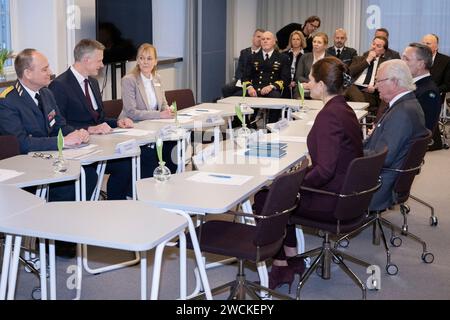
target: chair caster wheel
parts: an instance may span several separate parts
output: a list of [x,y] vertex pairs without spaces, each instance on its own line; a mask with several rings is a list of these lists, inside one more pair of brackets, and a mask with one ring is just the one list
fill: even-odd
[[341,255],[337,255],[338,258],[337,258],[333,256],[332,259],[333,263],[337,264],[338,265],[344,260]]
[[401,213],[404,214],[409,214],[410,212],[410,207],[406,204],[404,204],[400,206]]
[[438,218],[434,216],[433,216],[431,217],[430,218],[430,226],[435,227],[438,225]]
[[371,284],[372,285],[371,288],[368,289],[371,291],[379,291],[378,281],[376,279],[372,279]]
[[316,271],[316,274],[321,277],[323,276],[323,268],[320,266],[318,266],[315,271]]
[[398,267],[394,264],[390,264],[386,266],[386,270],[389,275],[393,276],[398,274]]
[[422,254],[422,258],[423,262],[427,263],[425,264],[430,264],[434,262],[434,255],[432,253],[428,253],[426,252]]
[[395,237],[391,237],[390,241],[392,245],[392,246],[396,247],[400,247],[402,244],[402,239],[400,237],[396,236]]
[[350,243],[348,238],[346,238],[342,239],[342,240],[338,242],[338,246],[345,249],[349,247],[349,243]]
[[31,296],[33,300],[40,300],[42,299],[41,292],[41,288],[39,287],[35,287],[32,291]]
[[[26,261],[28,262],[27,263],[36,270],[39,271],[40,269],[40,259],[38,258],[34,258]],[[24,268],[27,273],[31,273],[34,271],[31,268],[26,265],[25,264],[25,268]]]

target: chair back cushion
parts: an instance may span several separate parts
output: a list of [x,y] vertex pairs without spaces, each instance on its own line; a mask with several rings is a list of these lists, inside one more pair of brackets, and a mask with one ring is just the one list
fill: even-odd
[[393,191],[395,203],[402,203],[406,202],[409,197],[411,187],[415,177],[420,171],[420,169],[409,171],[411,169],[415,168],[419,168],[423,162],[423,160],[428,148],[428,144],[430,143],[432,135],[429,130],[429,134],[423,138],[417,139],[413,142],[400,169],[408,171],[399,173],[395,182]]
[[5,136],[0,136],[0,160],[1,160],[15,156],[20,154],[20,148],[18,140],[16,136],[8,135],[3,135]]
[[355,196],[339,198],[337,204],[334,215],[337,220],[342,222],[354,220],[362,217],[366,212],[373,195],[377,191],[365,192],[366,191],[375,188],[379,182],[380,175],[388,149],[386,147],[380,152],[354,159],[350,164],[346,174],[342,188],[340,193],[343,195],[353,195]]
[[291,211],[279,216],[265,220],[261,219],[257,220],[257,232],[253,243],[257,246],[264,246],[278,241],[284,238],[285,231],[288,221],[290,212],[296,207],[298,193],[306,171],[306,167],[303,167],[293,172],[283,174],[275,179],[270,187],[263,207],[259,215],[264,216],[270,216],[291,209]]
[[103,105],[106,118],[110,118],[117,119],[122,111],[123,107],[123,103],[121,98],[117,100],[111,100],[103,101]]
[[179,89],[177,90],[173,90],[165,91],[166,100],[170,106],[175,100],[177,103],[177,109],[179,110],[191,107],[195,105],[196,105],[193,93],[191,89]]

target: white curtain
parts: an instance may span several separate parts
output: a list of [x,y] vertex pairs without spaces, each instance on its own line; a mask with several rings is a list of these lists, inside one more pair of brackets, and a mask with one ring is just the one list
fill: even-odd
[[183,88],[189,88],[193,91],[196,101],[200,101],[197,89],[198,87],[198,79],[197,75],[198,61],[198,0],[186,0],[186,19],[185,34],[184,38],[185,42],[185,55],[183,75]]
[[431,33],[437,34],[440,38],[440,52],[446,54],[450,54],[450,1],[446,0],[429,0],[425,1],[421,0],[362,0],[361,43],[367,49],[372,39],[375,29],[379,27],[386,27],[390,32],[390,47],[398,51],[402,52],[407,45],[412,42],[420,42],[423,35]]
[[284,26],[293,22],[303,24],[308,16],[316,15],[320,17],[322,22],[319,31],[327,33],[331,46],[334,32],[338,28],[344,27],[345,0],[258,0],[257,19],[258,27],[266,29],[275,33]]

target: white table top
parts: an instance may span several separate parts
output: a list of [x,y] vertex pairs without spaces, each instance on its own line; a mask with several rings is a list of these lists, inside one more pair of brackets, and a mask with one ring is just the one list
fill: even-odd
[[24,174],[2,182],[4,184],[14,185],[19,188],[49,184],[53,183],[77,180],[80,175],[80,161],[68,161],[69,165],[67,171],[63,173],[55,173],[52,166],[54,159],[33,158],[31,155],[19,155],[17,156],[6,159],[0,161],[0,166],[2,169],[13,170],[20,172],[24,172]]
[[254,193],[263,187],[266,183],[267,179],[261,176],[254,177],[246,183],[240,186],[232,186],[202,183],[186,180],[199,172],[193,172],[186,172],[172,176],[169,181],[162,183],[157,182],[153,178],[141,180],[137,182],[137,189],[138,199],[145,202],[161,208],[180,210],[188,212],[199,213],[214,213],[218,214],[226,212],[245,200]]
[[28,209],[42,205],[46,202],[42,199],[37,197],[30,193],[20,189],[14,186],[2,185],[0,183],[0,221],[5,218],[18,214]]
[[[184,109],[182,109],[187,111],[192,110],[199,110],[197,109],[204,110],[217,110],[221,111],[221,116],[224,117],[236,116],[235,108],[236,104],[216,103],[203,103],[190,108]],[[246,108],[242,113],[246,115],[253,114],[254,110],[250,108]]]
[[27,210],[19,214],[0,220],[0,231],[5,233],[78,243],[131,251],[145,251],[151,249],[163,241],[173,238],[187,226],[187,222],[185,218],[179,215],[156,208],[142,202],[130,201],[101,201],[99,202],[56,202],[47,204]]
[[[286,107],[299,107],[301,103],[300,100],[291,99],[275,98],[248,97],[245,98],[239,97],[230,97],[216,101],[219,103],[223,103],[234,104],[243,103],[248,105],[253,108],[269,108],[280,109]],[[305,106],[311,109],[319,110],[323,108],[324,104],[321,100],[304,100]],[[362,110],[368,108],[369,104],[364,102],[347,102],[354,110]]]
[[[297,120],[315,121],[314,120],[320,111],[321,110],[318,110],[312,109],[307,112],[296,112],[292,114],[293,118]],[[365,110],[354,109],[354,111],[358,120],[362,120],[363,118],[367,116],[368,112],[369,111]]]
[[[203,164],[199,164],[195,163],[200,171],[211,172],[217,172],[242,175],[261,176],[269,180],[273,180],[280,174],[287,171],[294,166],[300,161],[304,159],[308,153],[306,143],[302,143],[288,142],[286,150],[287,152],[285,156],[281,158],[251,157],[242,154],[246,151],[237,147],[230,139],[221,143],[221,152],[217,155],[211,157]],[[273,135],[267,135],[271,142],[278,142],[277,136]]]

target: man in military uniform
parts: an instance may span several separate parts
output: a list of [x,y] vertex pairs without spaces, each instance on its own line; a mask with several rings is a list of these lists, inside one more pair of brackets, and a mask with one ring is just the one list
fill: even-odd
[[[17,55],[14,65],[18,80],[15,85],[7,88],[0,95],[0,134],[17,136],[20,146],[20,152],[24,154],[35,151],[44,151],[57,150],[57,136],[60,128],[65,136],[64,141],[64,146],[76,146],[89,141],[89,133],[85,130],[75,130],[66,124],[66,120],[61,115],[52,93],[47,87],[51,80],[51,72],[47,58],[41,53],[34,49],[25,49]],[[49,201],[71,201],[75,199],[74,182],[53,184],[50,186]],[[75,246],[57,242],[56,255],[70,258],[75,256]],[[96,170],[86,172],[87,195],[91,193],[97,179]]]
[[[261,42],[262,49],[259,53],[252,55],[247,64],[243,78],[243,84],[247,86],[247,92],[249,97],[258,97],[281,98],[283,90],[290,82],[290,68],[287,56],[280,53],[276,48],[276,39],[272,32],[267,31],[263,34]],[[278,121],[281,113],[277,110],[269,110],[269,122],[273,123]]]
[[439,89],[431,77],[430,70],[433,62],[432,57],[432,51],[428,46],[417,43],[412,43],[407,47],[403,53],[402,58],[408,66],[414,79],[417,88],[415,92],[417,100],[418,100],[423,110],[425,118],[425,124],[428,129],[433,132],[433,145],[429,146],[429,150],[437,150],[442,148],[442,142],[439,131],[437,127],[441,109],[441,102]]

